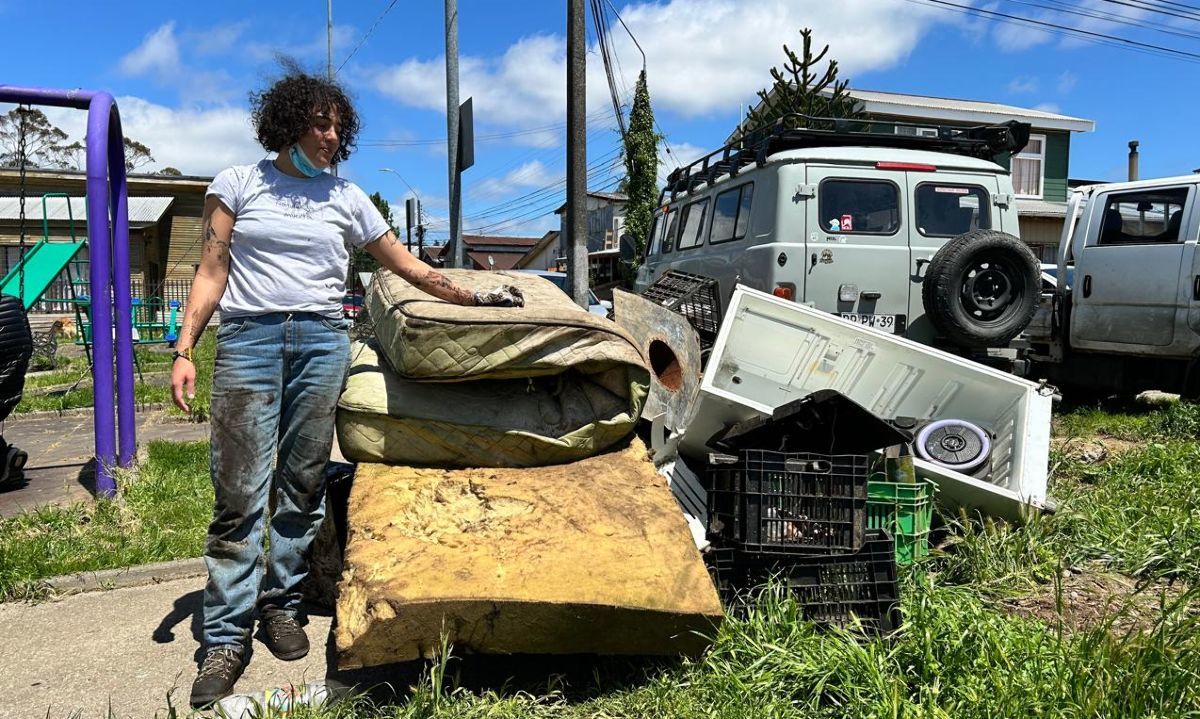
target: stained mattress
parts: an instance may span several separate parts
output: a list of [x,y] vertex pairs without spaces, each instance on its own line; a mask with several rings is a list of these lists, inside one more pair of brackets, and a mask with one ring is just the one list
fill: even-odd
[[448,270],[444,273],[457,283],[476,289],[490,289],[502,284],[517,285],[525,295],[525,308],[460,307],[432,298],[389,272],[376,273],[367,303],[377,336],[371,344],[355,344],[347,386],[339,402],[337,422],[339,446],[348,460],[441,467],[529,467],[572,462],[604,451],[632,433],[647,396],[650,376],[636,341],[614,323],[583,311],[552,283],[531,273]]

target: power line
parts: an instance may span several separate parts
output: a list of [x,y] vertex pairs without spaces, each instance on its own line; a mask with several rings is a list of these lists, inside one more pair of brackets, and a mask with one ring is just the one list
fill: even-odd
[[1193,8],[1189,8],[1189,12],[1180,12],[1153,6],[1141,0],[1102,0],[1106,3],[1120,5],[1172,17],[1196,21],[1200,19],[1200,13]]
[[387,7],[375,21],[356,46],[343,62],[339,66],[335,74],[339,72],[350,60],[363,45],[375,30],[384,18],[396,4],[397,0],[392,0]]
[[986,9],[960,5],[946,0],[904,0],[913,4],[928,4],[963,13],[994,19],[1004,22],[1035,26],[1055,34],[1121,47],[1132,50],[1194,62],[1200,60],[1199,54],[1101,33],[1063,26],[1058,24]]
[[1043,0],[1053,5],[1047,5],[1031,0],[1008,0],[1010,2],[1045,10],[1050,12],[1067,14],[1110,22],[1135,28],[1154,31],[1191,40],[1200,40],[1200,34],[1183,32],[1154,24],[1147,24],[1135,18],[1117,13],[1107,13],[1099,11],[1085,9],[1080,6],[1076,6],[1062,0]]
[[[562,129],[566,126],[565,122],[555,124],[512,131],[475,135],[476,142],[480,141],[506,139],[549,132]],[[397,147],[445,145],[446,138],[434,138],[432,139],[387,141],[389,140],[361,140],[356,144],[360,146],[379,147]],[[589,120],[598,120],[607,114],[608,110],[601,110],[588,117]]]

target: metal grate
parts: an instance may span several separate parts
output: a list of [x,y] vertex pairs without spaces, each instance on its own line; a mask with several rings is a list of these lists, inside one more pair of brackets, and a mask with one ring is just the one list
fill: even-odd
[[718,283],[716,279],[674,270],[669,270],[641,293],[642,297],[683,315],[697,332],[702,352],[710,350],[715,342],[722,318]]

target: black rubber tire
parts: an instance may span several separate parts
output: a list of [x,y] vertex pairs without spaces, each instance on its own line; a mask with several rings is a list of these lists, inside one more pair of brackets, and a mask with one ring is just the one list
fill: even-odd
[[922,295],[925,312],[941,335],[953,343],[963,347],[1004,347],[1028,326],[1037,308],[1040,295],[1040,266],[1031,249],[1019,239],[1003,232],[980,229],[957,236],[941,247],[929,263],[923,282]]

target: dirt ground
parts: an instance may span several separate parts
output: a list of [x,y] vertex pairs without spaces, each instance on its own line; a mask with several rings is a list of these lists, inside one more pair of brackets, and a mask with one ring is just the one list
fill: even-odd
[[1089,464],[1095,464],[1115,457],[1132,450],[1144,446],[1143,442],[1134,441],[1105,436],[1094,436],[1090,437],[1051,438],[1051,448],[1063,454],[1069,459]]
[[1182,592],[1182,588],[1160,581],[1139,584],[1135,579],[1119,575],[1083,572],[1071,573],[1063,579],[1061,585],[1046,584],[1033,594],[1003,601],[1003,606],[1013,614],[1041,620],[1054,627],[1060,620],[1066,632],[1075,632],[1108,625],[1114,634],[1121,636],[1134,632],[1144,632],[1153,629],[1163,607],[1172,604]]

